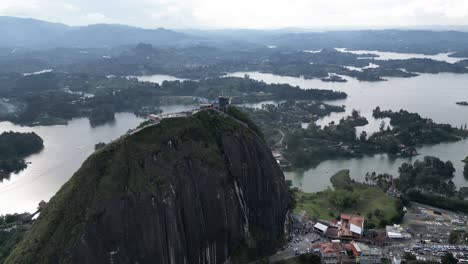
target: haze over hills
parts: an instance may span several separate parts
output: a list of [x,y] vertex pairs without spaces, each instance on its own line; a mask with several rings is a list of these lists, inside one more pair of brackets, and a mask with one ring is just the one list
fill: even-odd
[[[159,47],[170,47],[175,48],[196,46],[200,45],[225,49],[240,50],[263,48],[267,46],[290,50],[305,49],[309,50],[345,47],[350,49],[373,50],[432,54],[444,52],[455,52],[465,51],[468,44],[468,32],[456,31],[447,31],[445,27],[435,27],[433,31],[431,27],[404,29],[359,30],[323,31],[316,31],[292,28],[273,30],[231,29],[221,30],[191,30],[145,29],[136,27],[114,24],[98,24],[78,27],[32,19],[28,19],[4,16],[0,18],[0,35],[3,39],[0,43],[0,50],[8,47],[10,53],[15,48],[37,49],[70,48],[110,48],[147,43]],[[463,29],[463,27],[456,27],[456,29]]]
[[[287,27],[269,30],[253,29],[162,29],[158,25],[196,25],[189,1],[181,2],[188,7],[167,6],[170,11],[132,2],[128,8],[121,8],[121,0],[108,2],[83,0],[81,6],[58,6],[99,17],[78,24],[74,16],[56,15],[46,2],[59,0],[28,0],[19,5],[13,0],[3,0],[19,10],[30,9],[33,2],[41,5],[47,18],[83,26],[72,26],[32,19],[0,16],[0,130],[8,131],[0,150],[8,150],[0,159],[0,214],[0,236],[0,263],[248,263],[256,259],[261,263],[307,263],[332,262],[325,254],[332,244],[336,246],[334,262],[389,263],[404,252],[424,253],[438,261],[447,248],[431,253],[425,248],[410,250],[408,245],[453,243],[450,238],[460,227],[455,221],[468,220],[468,107],[468,34],[462,27],[352,28],[303,29],[295,27],[294,17],[302,14],[309,24],[320,26],[320,15],[331,16],[334,8],[325,7],[319,13],[316,2],[290,10],[291,2],[250,5],[253,0],[245,0],[249,10],[235,8],[241,1],[214,2],[206,6],[217,17],[248,28],[270,28],[258,20]],[[393,9],[387,10],[378,5],[364,16],[354,2],[340,0],[336,8],[359,18],[378,24],[372,13],[383,10],[400,19]],[[435,219],[443,215],[441,209],[454,211],[437,225],[430,223],[422,204],[430,205]],[[153,25],[154,29],[114,24],[88,24],[88,21]],[[373,251],[373,260],[365,261],[364,247],[353,247],[358,241]],[[97,4],[107,11],[102,13],[89,13],[89,4]],[[344,13],[330,26],[353,20]],[[0,14],[23,14],[7,10],[9,5],[1,3]],[[204,23],[221,28],[229,23],[208,20]],[[159,19],[148,19],[148,15],[136,11],[139,7]],[[181,20],[177,23],[165,23],[165,18]],[[155,4],[180,1],[142,1]],[[444,235],[431,241],[425,239],[436,234]],[[132,23],[131,16],[148,23]],[[408,258],[407,264],[425,264]]]
[[99,48],[132,44],[136,41],[148,43],[159,46],[171,45],[174,46],[188,44],[187,42],[196,41],[197,37],[190,37],[185,34],[163,29],[145,29],[122,25],[100,24],[78,27],[67,26],[63,24],[53,23],[32,19],[27,19],[11,17],[0,17],[0,35],[2,36],[1,47],[27,48],[39,49],[61,47],[77,47],[84,48],[88,47]]

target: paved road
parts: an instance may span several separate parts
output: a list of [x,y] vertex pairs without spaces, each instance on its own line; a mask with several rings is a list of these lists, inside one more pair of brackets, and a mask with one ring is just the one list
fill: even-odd
[[277,131],[281,134],[281,138],[275,145],[275,146],[280,147],[284,144],[283,143],[285,137],[285,133],[279,129],[274,129]]
[[292,258],[305,253],[313,252],[311,248],[314,244],[325,242],[318,234],[312,233],[303,235],[295,236],[293,240],[287,244],[285,249],[279,251],[274,255],[269,258],[270,262],[275,262]]

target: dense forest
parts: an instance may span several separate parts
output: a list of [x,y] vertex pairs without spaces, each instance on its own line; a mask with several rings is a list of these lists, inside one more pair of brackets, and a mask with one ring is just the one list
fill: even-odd
[[[317,52],[310,52],[306,49],[286,48],[276,49],[255,45],[243,48],[236,48],[228,49],[207,44],[181,47],[154,46],[150,44],[141,43],[137,45],[117,47],[109,49],[94,49],[58,48],[47,50],[21,50],[7,56],[0,56],[0,73],[7,74],[15,73],[20,74],[52,69],[57,72],[68,73],[80,73],[97,74],[105,76],[113,75],[118,76],[133,76],[157,74],[165,74],[195,80],[225,76],[227,73],[241,71],[257,71],[282,75],[309,78],[317,78],[326,81],[347,81],[339,76],[348,76],[363,81],[383,81],[388,77],[403,77],[408,78],[416,76],[421,73],[440,73],[444,72],[459,73],[468,73],[467,65],[468,59],[455,63],[451,63],[429,59],[379,60],[372,54],[361,55],[335,50],[336,46],[321,47]],[[334,74],[331,78],[330,73]]]
[[405,163],[399,168],[399,176],[396,180],[397,187],[410,199],[414,201],[454,211],[460,211],[468,214],[468,201],[464,200],[467,194],[465,188],[458,189],[452,181],[455,170],[451,161],[444,162],[437,158],[428,156],[421,160],[416,160],[413,164]]

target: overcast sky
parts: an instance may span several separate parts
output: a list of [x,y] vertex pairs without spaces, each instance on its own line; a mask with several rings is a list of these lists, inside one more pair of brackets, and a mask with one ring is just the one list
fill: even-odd
[[468,25],[468,0],[0,0],[0,15],[30,17],[73,25],[83,25],[97,23],[117,23],[152,28],[158,27],[177,28],[269,28],[300,27],[306,28],[351,26],[368,27],[430,25]]

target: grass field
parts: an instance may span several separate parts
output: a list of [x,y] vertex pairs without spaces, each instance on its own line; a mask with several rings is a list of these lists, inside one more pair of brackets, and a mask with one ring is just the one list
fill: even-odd
[[[340,213],[357,214],[364,216],[367,225],[381,226],[391,222],[400,215],[398,207],[398,200],[392,197],[387,196],[384,192],[377,187],[373,186],[369,186],[352,181],[349,177],[349,171],[344,170],[337,173],[332,179],[335,189],[330,189],[316,193],[306,193],[299,191],[295,192],[296,203],[295,212],[298,213],[305,211],[309,217],[327,220],[335,219]],[[347,205],[348,199],[355,199],[355,201],[351,206]],[[343,201],[343,204],[337,202],[336,196],[342,198],[337,201]]]

